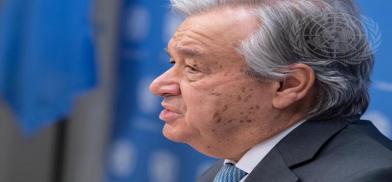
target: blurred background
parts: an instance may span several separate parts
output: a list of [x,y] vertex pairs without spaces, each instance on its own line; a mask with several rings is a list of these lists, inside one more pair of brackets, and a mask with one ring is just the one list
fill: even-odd
[[[182,18],[171,11],[167,0],[122,0],[116,1],[94,0],[0,0],[0,182],[185,182],[192,181],[215,160],[196,153],[188,146],[167,141],[161,134],[162,122],[157,118],[160,111],[160,99],[151,95],[148,90],[149,83],[169,66],[167,57],[163,50],[167,42]],[[376,62],[371,90],[371,104],[364,118],[371,119],[386,136],[392,138],[392,77],[389,73],[392,63],[389,59],[392,48],[392,23],[389,19],[392,1],[384,0],[358,0],[364,16],[372,18],[366,26],[370,26],[369,36],[375,38],[381,35],[376,54]]]

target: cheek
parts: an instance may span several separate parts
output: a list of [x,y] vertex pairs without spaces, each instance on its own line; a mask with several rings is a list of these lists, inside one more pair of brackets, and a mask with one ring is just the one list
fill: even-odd
[[244,94],[236,93],[232,93],[227,95],[223,95],[220,98],[220,104],[216,108],[220,108],[214,112],[213,121],[217,124],[223,125],[226,130],[231,128],[230,132],[231,131],[235,131],[247,126],[255,121],[255,114],[260,107],[252,105],[251,100],[252,96]]
[[182,96],[187,109],[185,113],[185,123],[188,127],[193,128],[198,130],[202,133],[203,132],[214,125],[219,124],[222,120],[221,115],[229,108],[221,98],[222,94],[214,91],[213,89],[194,87],[190,85],[186,85],[182,87]]
[[185,115],[186,120],[190,126],[199,123],[205,123],[205,122],[210,120],[213,118],[214,110],[216,110],[218,106],[222,104],[220,102],[217,98],[213,97],[212,97],[208,94],[209,90],[196,90],[196,89],[191,92],[188,93],[190,94],[183,93],[184,102],[185,102],[187,109]]
[[246,82],[236,81],[234,82],[227,82],[208,87],[194,86],[189,84],[182,86],[182,95],[187,108],[185,115],[185,123],[187,127],[198,131],[202,135],[206,135],[221,136],[231,132],[244,131],[255,125],[256,121],[260,119],[258,116],[260,112],[264,109],[266,105],[260,102],[268,101],[260,97],[260,94],[256,93],[257,88],[251,86],[256,84]]
[[[239,129],[238,125],[251,122],[255,119],[247,115],[249,114],[248,107],[244,107],[250,99],[250,96],[247,95],[235,94],[228,92],[228,88],[224,88],[220,89],[216,89],[192,90],[191,94],[187,95],[186,93],[182,93],[187,106],[187,110],[185,116],[185,121],[188,126],[196,129],[201,133],[207,135],[220,135],[220,133],[231,131]],[[240,97],[242,101],[238,101]],[[247,96],[249,98],[242,98]]]

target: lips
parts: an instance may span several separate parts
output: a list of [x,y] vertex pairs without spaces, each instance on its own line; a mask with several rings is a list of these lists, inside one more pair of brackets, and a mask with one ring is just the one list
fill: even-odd
[[168,123],[173,121],[177,119],[183,115],[179,113],[181,112],[178,112],[173,108],[168,105],[170,104],[162,103],[163,108],[164,108],[161,112],[159,116],[160,119],[166,122],[168,122]]

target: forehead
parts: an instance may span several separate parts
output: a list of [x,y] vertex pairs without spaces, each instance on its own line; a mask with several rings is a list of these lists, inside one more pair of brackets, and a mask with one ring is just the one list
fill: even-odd
[[252,15],[248,9],[242,8],[225,8],[221,9],[218,9],[189,17],[180,25],[169,43],[169,51],[176,51],[187,55],[198,56],[205,54],[210,50],[214,50],[215,52],[226,51],[232,49],[234,51],[239,45],[241,41],[245,39],[253,32],[257,29],[259,23],[256,17]]

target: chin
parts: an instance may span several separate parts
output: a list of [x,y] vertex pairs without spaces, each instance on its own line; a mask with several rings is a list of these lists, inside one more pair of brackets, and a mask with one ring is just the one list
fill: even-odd
[[165,125],[162,131],[163,136],[169,140],[170,140],[174,142],[183,143],[188,143],[185,141],[187,141],[186,139],[190,137],[182,131],[179,131],[172,127],[167,125]]

